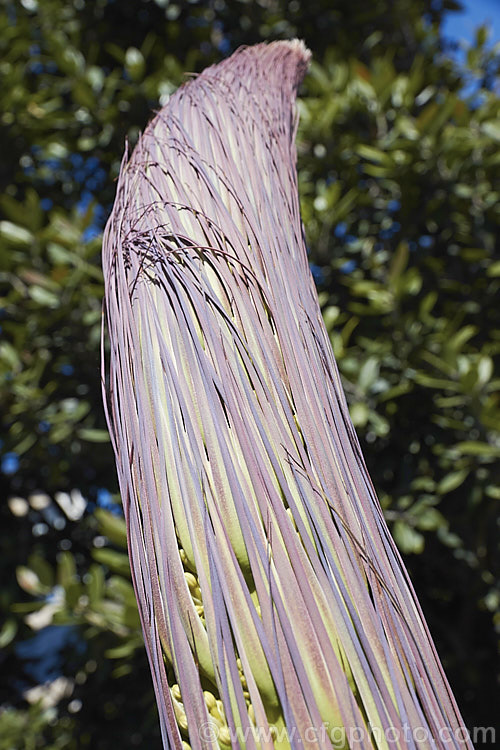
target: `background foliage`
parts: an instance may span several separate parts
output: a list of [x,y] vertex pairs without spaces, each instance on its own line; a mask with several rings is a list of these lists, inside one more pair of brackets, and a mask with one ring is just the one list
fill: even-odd
[[0,0],[0,211],[0,366],[2,577],[0,647],[0,749],[160,747],[153,696],[128,569],[112,453],[105,428],[100,391],[100,336],[102,288],[100,235],[114,196],[114,184],[126,137],[133,143],[153,112],[184,79],[184,71],[195,72],[227,55],[240,44],[300,35],[313,51],[314,63],[301,92],[298,152],[303,218],[322,307],[366,460],[396,541],[403,552],[457,699],[469,726],[493,726],[498,703],[499,563],[500,442],[498,184],[500,130],[498,84],[500,49],[491,45],[483,28],[463,63],[454,62],[439,33],[443,16],[458,6],[451,0],[291,0],[172,2],[168,0],[21,0]]

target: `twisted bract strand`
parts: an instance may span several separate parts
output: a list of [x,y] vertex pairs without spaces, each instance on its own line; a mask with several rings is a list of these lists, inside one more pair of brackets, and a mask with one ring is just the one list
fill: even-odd
[[391,747],[447,748],[465,745],[460,718],[405,570],[385,524],[354,433],[308,264],[300,219],[294,149],[296,92],[310,56],[300,42],[283,42],[243,49],[182,87],[149,125],[132,155],[122,166],[115,205],[105,233],[106,312],[111,346],[108,387],[109,419],[129,533],[129,552],[160,713],[164,746],[269,748],[331,747],[387,748],[390,729]]

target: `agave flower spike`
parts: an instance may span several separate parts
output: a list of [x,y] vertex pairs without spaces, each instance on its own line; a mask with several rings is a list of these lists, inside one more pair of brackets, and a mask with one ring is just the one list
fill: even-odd
[[309,53],[299,40],[245,48],[182,86],[147,127],[131,157],[122,164],[114,208],[106,228],[103,252],[107,328],[111,344],[105,397],[127,525],[131,567],[159,709],[164,748],[220,748],[440,748],[471,747],[408,576],[386,526],[354,432],[309,268],[300,217],[295,162],[296,90],[308,66]]

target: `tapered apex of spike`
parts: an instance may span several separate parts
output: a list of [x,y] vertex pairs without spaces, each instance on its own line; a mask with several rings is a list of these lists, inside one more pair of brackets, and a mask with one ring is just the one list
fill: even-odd
[[296,86],[300,83],[307,71],[312,56],[310,51],[302,40],[297,39],[261,43],[250,47],[242,47],[234,53],[236,57],[240,54],[252,58],[258,67],[263,67],[269,77],[281,67],[286,75],[290,75],[293,70]]
[[241,46],[232,55],[221,62],[206,69],[196,80],[202,85],[206,81],[223,81],[226,89],[225,97],[229,89],[232,96],[239,98],[242,111],[251,111],[249,94],[254,106],[258,107],[265,114],[268,121],[274,123],[280,130],[280,123],[288,122],[295,100],[298,88],[307,71],[311,55],[304,42],[298,39],[266,42],[251,46]]
[[296,38],[292,40],[274,42],[276,43],[273,44],[282,45],[302,58],[305,63],[309,63],[312,55],[311,51],[307,48],[303,40]]
[[208,68],[201,74],[200,78],[204,79],[224,76],[226,82],[236,86],[246,85],[252,90],[258,90],[260,95],[263,91],[272,92],[272,96],[277,95],[273,88],[278,87],[282,93],[288,96],[295,92],[306,74],[311,57],[311,53],[302,40],[298,39],[264,42],[251,46],[241,46],[230,56],[221,62]]
[[298,84],[302,79],[307,71],[312,55],[311,51],[306,46],[303,40],[296,38],[296,39],[272,43],[291,53],[295,59],[297,72]]

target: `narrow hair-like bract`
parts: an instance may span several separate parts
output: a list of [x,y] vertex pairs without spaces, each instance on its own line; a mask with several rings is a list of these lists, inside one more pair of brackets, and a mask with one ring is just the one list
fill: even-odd
[[128,531],[130,562],[157,699],[165,748],[204,748],[454,748],[471,746],[401,558],[389,534],[354,432],[309,268],[299,210],[294,139],[296,128],[295,96],[310,56],[300,41],[246,47],[181,87],[147,127],[130,159],[123,161],[114,208],[105,230],[103,261],[106,289],[105,310],[110,346],[105,399]]

